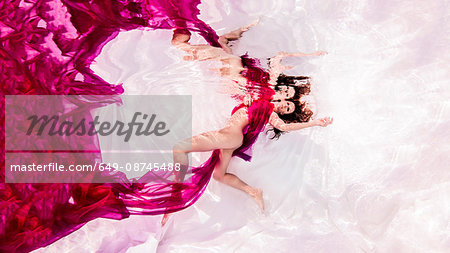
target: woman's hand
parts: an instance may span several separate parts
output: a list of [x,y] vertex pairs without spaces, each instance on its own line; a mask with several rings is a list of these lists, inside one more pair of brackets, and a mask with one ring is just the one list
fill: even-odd
[[317,126],[325,127],[332,123],[333,122],[333,118],[331,117],[326,117],[322,118],[313,120],[313,124]]
[[280,51],[276,56],[284,58],[283,57],[291,56],[291,54],[284,51]]
[[311,56],[322,56],[328,54],[328,52],[324,51],[317,51],[313,53],[312,52]]
[[285,70],[289,70],[293,68],[294,68],[294,66],[288,65],[283,65],[282,68],[283,72]]

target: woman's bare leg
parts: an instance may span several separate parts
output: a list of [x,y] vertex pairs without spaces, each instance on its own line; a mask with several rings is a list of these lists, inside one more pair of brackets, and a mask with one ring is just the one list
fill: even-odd
[[[264,213],[264,206],[263,193],[261,189],[255,188],[250,186],[243,181],[238,177],[232,173],[228,173],[227,170],[234,149],[221,149],[219,161],[214,169],[213,176],[214,179],[220,182],[228,185],[239,190],[243,191],[251,196],[257,203],[260,208],[262,213]],[[167,213],[163,217],[161,222],[162,226],[166,223],[171,214]]]
[[241,145],[243,136],[241,135],[237,135],[227,134],[223,132],[219,131],[210,131],[179,142],[174,146],[173,153],[174,162],[179,163],[184,165],[188,165],[188,153],[193,152],[202,152],[211,151],[217,149],[235,149]]
[[264,204],[262,190],[260,189],[254,188],[243,182],[240,178],[233,174],[226,172],[231,158],[232,157],[233,149],[221,149],[220,155],[220,159],[214,170],[213,174],[213,178],[218,181],[245,192],[255,199],[258,205],[261,209],[261,212],[264,213]]
[[[173,156],[174,164],[180,164],[181,171],[177,172],[175,180],[181,183],[184,179],[186,173],[189,166],[188,154],[192,152],[202,152],[209,151],[217,149],[234,149],[240,146],[242,142],[242,136],[237,135],[237,136],[232,135],[223,133],[219,131],[211,131],[193,137],[180,142],[175,145],[173,151]],[[161,225],[164,226],[171,214],[165,213],[161,221]]]
[[231,48],[228,44],[229,41],[232,41],[237,40],[242,37],[242,34],[247,31],[252,27],[256,25],[259,21],[259,19],[247,25],[235,30],[223,35],[219,37],[219,43],[222,47],[227,53],[232,54],[232,52]]

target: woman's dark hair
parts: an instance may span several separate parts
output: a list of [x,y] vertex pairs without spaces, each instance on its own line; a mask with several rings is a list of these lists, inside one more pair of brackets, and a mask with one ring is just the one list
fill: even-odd
[[283,74],[280,74],[277,80],[277,83],[275,87],[275,90],[279,90],[279,86],[289,86],[298,87],[299,96],[309,94],[310,92],[310,77],[304,76],[287,76]]
[[[287,76],[282,74],[277,78],[277,83],[275,87],[275,91],[280,90],[280,86],[284,86],[293,87],[295,91],[294,96],[286,101],[290,101],[294,103],[295,107],[294,112],[287,114],[281,114],[277,115],[286,123],[308,122],[314,113],[310,110],[309,110],[304,102],[300,102],[300,97],[301,97],[310,93],[310,78],[305,76]],[[268,131],[274,131],[274,136],[270,139],[278,139],[284,132],[274,127]]]

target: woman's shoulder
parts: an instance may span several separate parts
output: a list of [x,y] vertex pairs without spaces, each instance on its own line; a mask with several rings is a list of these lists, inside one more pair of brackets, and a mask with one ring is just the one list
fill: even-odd
[[238,112],[247,111],[247,106],[243,103],[240,104],[233,109],[231,114],[233,115],[234,114]]

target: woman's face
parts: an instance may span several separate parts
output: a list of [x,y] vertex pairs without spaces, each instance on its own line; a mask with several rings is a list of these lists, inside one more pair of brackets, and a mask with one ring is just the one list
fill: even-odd
[[282,114],[288,114],[293,113],[295,109],[295,105],[293,102],[289,101],[281,100],[283,101],[278,102],[274,102],[275,109],[277,113]]
[[294,87],[291,86],[281,85],[279,87],[278,85],[278,90],[276,92],[280,97],[285,99],[289,99],[293,97],[295,93],[295,91]]

